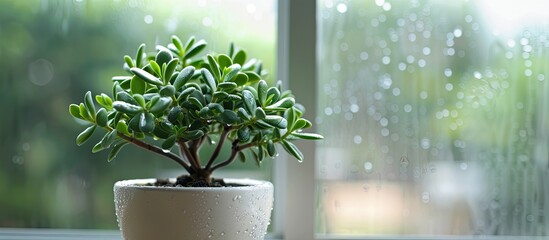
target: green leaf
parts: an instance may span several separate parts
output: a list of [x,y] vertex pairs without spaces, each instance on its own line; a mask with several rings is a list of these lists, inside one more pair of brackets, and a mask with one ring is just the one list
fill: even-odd
[[91,136],[95,130],[96,129],[96,125],[93,125],[87,128],[77,136],[76,140],[76,144],[79,146],[80,146],[86,142]]
[[127,125],[125,120],[120,120],[117,124],[116,126],[116,130],[121,133],[126,135],[130,135],[130,133],[128,129],[128,125]]
[[160,88],[159,93],[161,96],[168,97],[174,96],[175,92],[175,87],[171,85],[167,85]]
[[324,138],[322,135],[313,133],[297,133],[295,132],[291,134],[291,135],[301,139],[310,140],[320,140]]
[[172,99],[169,97],[161,97],[153,104],[151,106],[149,110],[151,113],[156,114],[162,113],[165,110],[169,107],[172,102]]
[[200,40],[197,42],[188,49],[183,58],[186,59],[192,58],[194,56],[204,49],[207,45],[207,44],[204,40]]
[[[161,70],[161,66],[156,62],[154,60],[150,60],[149,63],[150,70],[151,70],[155,73],[157,74],[155,75],[161,76],[162,71]],[[146,73],[147,72],[146,70],[148,69],[145,69]]]
[[176,140],[176,135],[173,135],[169,137],[162,143],[162,146],[161,144],[162,149],[167,150],[171,149],[175,144]]
[[145,108],[146,104],[145,99],[143,96],[144,95],[139,94],[135,94],[132,96],[134,100],[138,103],[138,105],[144,108]]
[[233,57],[233,62],[238,64],[243,65],[245,63],[246,59],[246,52],[243,50],[239,50]]
[[148,83],[159,86],[163,85],[163,82],[153,75],[139,68],[131,68],[130,71],[136,75],[138,77]]
[[142,107],[131,104],[121,101],[117,101],[113,102],[113,108],[120,112],[132,115],[142,112],[143,108]]
[[231,125],[236,124],[240,122],[240,119],[237,114],[233,111],[229,110],[222,111],[224,112],[220,114],[220,121],[221,121],[226,124]]
[[256,103],[255,98],[252,92],[248,90],[243,90],[242,93],[245,109],[246,109],[248,113],[253,114],[254,114],[256,106]]
[[151,113],[141,113],[140,115],[139,128],[142,132],[146,133],[150,132],[154,130],[155,124],[154,115]]
[[191,36],[187,41],[184,46],[185,46],[185,52],[189,51],[189,50],[193,45],[195,41],[195,37],[193,36]]
[[236,83],[239,86],[241,86],[247,83],[249,79],[247,75],[241,72],[238,72],[236,76],[232,81]]
[[209,54],[207,54],[207,58],[210,68],[211,72],[215,78],[215,79],[219,81],[221,79],[221,75],[220,68],[217,62],[213,56]]
[[295,104],[295,99],[292,97],[287,97],[277,101],[277,102],[266,107],[264,108],[267,110],[284,110],[293,107]]
[[136,61],[135,67],[136,66],[137,68],[141,68],[143,64],[142,63],[143,57],[144,59],[144,54],[145,44],[141,44],[138,49],[137,52],[135,61]]
[[238,116],[242,119],[246,120],[247,121],[251,120],[252,117],[250,115],[244,108],[238,108],[237,111]]
[[184,51],[183,47],[183,43],[181,42],[180,38],[174,35],[173,34],[171,38],[173,45],[177,48],[180,53],[183,53]]
[[268,124],[274,127],[281,129],[283,129],[287,127],[287,120],[280,116],[272,115],[267,115],[263,121]]
[[130,56],[126,55],[124,57],[125,62],[129,68],[135,67],[134,62],[133,64],[133,60]]
[[89,115],[94,117],[96,113],[96,110],[94,105],[92,96],[90,91],[89,91],[85,93],[84,104],[89,114]]
[[250,130],[249,128],[245,126],[246,127],[241,127],[237,132],[238,139],[242,142],[247,142],[250,138]]
[[107,132],[104,136],[100,142],[103,148],[104,149],[109,148],[114,142],[116,140],[117,132],[116,130],[112,130],[112,131]]
[[107,112],[105,108],[101,108],[97,111],[96,116],[96,123],[101,127],[106,127],[108,122],[108,117]]
[[116,99],[120,101],[121,101],[134,105],[139,105],[139,104],[130,94],[125,91],[121,91],[116,94]]
[[217,82],[212,75],[208,69],[204,68],[202,70],[201,68],[201,73],[206,83],[211,90],[212,93],[216,91],[217,89]]
[[277,152],[274,144],[272,140],[268,140],[267,145],[267,151],[269,156],[271,157],[275,157],[277,154]]
[[200,100],[196,99],[198,98],[193,97],[189,97],[188,102],[189,102],[193,105],[197,107],[198,109],[202,109],[204,107]]
[[121,142],[119,143],[114,145],[114,146],[111,150],[111,151],[108,156],[108,162],[110,162],[115,159],[117,155],[124,146],[128,144],[128,142]]
[[80,119],[84,119],[80,114],[80,109],[78,105],[74,104],[70,104],[69,107],[69,113],[74,117]]
[[220,114],[220,113],[224,112],[224,109],[222,105],[217,103],[210,103],[206,106],[210,109],[216,114]]
[[257,93],[258,91],[258,98],[261,106],[265,106],[267,96],[268,86],[265,80],[260,80],[258,84]]
[[265,112],[261,107],[257,107],[255,110],[255,116],[259,119],[264,119],[266,118],[266,114]]
[[256,73],[252,71],[245,71],[247,72],[243,72],[247,75],[249,83],[250,82],[255,82],[261,80],[261,77]]
[[111,110],[112,108],[112,99],[108,96],[106,94],[102,93],[101,95],[97,95],[95,96],[96,102],[97,102],[102,106],[108,110]]
[[220,70],[224,70],[227,66],[228,67],[233,64],[232,59],[228,56],[224,54],[221,54],[217,56],[217,62],[218,60]]
[[270,105],[272,102],[276,102],[280,100],[280,91],[275,87],[270,87],[267,92],[267,94],[266,105]]
[[164,78],[164,83],[167,84],[170,80],[178,64],[179,60],[176,58],[174,58],[168,63],[165,70],[163,74]]
[[82,116],[84,120],[86,120],[90,122],[94,122],[94,119],[90,116],[89,112],[86,108],[84,104],[85,103],[80,103],[79,108],[80,115]]
[[130,92],[133,94],[144,94],[146,90],[146,82],[140,78],[136,76],[133,76],[130,83]]
[[187,66],[189,67],[185,67],[178,75],[173,85],[174,86],[176,90],[178,90],[192,78],[194,74],[195,70],[196,69],[192,66]]
[[223,72],[223,82],[227,82],[233,80],[233,79],[239,72],[241,68],[242,67],[238,64],[232,64],[232,65],[226,68]]
[[298,159],[299,162],[302,162],[304,157],[303,156],[302,152],[292,143],[286,140],[282,140],[282,142],[281,142],[283,147],[286,151],[287,152],[293,156]]
[[193,130],[191,131],[185,131],[181,133],[181,137],[188,140],[194,140],[199,138],[203,136],[204,136],[204,132],[201,130]]
[[292,127],[291,130],[293,131],[305,128],[312,126],[312,124],[308,120],[301,118],[299,119],[298,119]]
[[230,92],[238,87],[236,83],[232,82],[221,82],[223,83],[219,83],[217,87],[223,91],[228,92]]
[[172,52],[167,49],[161,48],[156,55],[155,60],[156,63],[160,66],[161,66],[164,64],[168,65],[168,64],[173,58]]

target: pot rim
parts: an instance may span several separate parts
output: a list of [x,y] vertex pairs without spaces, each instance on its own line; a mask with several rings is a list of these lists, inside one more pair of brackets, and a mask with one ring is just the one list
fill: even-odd
[[[137,185],[140,184],[148,184],[153,183],[158,179],[154,178],[148,178],[144,179],[135,179],[123,180],[115,182],[114,188],[129,188],[145,190],[172,191],[222,191],[241,190],[254,189],[273,188],[272,183],[268,181],[245,178],[222,178],[226,183],[243,185],[245,186],[218,187],[167,187],[149,186]],[[175,178],[169,178],[169,181],[175,182]]]

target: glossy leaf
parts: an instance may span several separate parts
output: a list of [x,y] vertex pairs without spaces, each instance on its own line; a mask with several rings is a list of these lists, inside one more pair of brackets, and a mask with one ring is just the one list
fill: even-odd
[[137,68],[141,68],[143,64],[142,64],[144,56],[144,54],[145,44],[141,44],[138,49],[137,52],[135,61],[136,61],[135,67],[136,66]]
[[245,63],[246,59],[246,52],[243,50],[239,50],[233,57],[233,63],[239,64],[242,65]]
[[280,100],[275,103],[270,105],[265,108],[267,110],[282,110],[290,108],[294,106],[295,104],[295,99],[291,97],[287,97]]
[[183,48],[183,44],[180,39],[180,38],[174,35],[173,34],[171,38],[173,45],[177,48],[180,53],[181,51],[181,53],[185,51],[184,46]]
[[178,64],[179,60],[175,58],[171,60],[171,61],[167,63],[166,68],[163,73],[164,83],[165,84],[166,84],[171,81],[170,80]]
[[161,97],[152,105],[151,106],[149,110],[151,113],[158,114],[162,112],[168,108],[172,102],[172,99],[168,97]]
[[162,49],[156,54],[155,61],[159,66],[162,66],[163,64],[167,64],[166,65],[172,60],[173,56],[171,52],[167,49],[163,48],[165,49]]
[[299,162],[302,162],[304,157],[302,152],[292,143],[286,140],[282,140],[281,144],[286,151],[287,152],[299,160]]
[[93,125],[87,128],[77,136],[76,140],[76,144],[79,146],[80,146],[86,142],[92,135],[96,128],[96,125]]
[[85,93],[84,104],[90,116],[95,116],[96,112],[95,105],[94,105],[92,96],[90,91],[89,91]]
[[243,72],[247,75],[249,83],[250,82],[255,82],[261,80],[261,78],[257,73],[250,71],[245,71],[247,72]]
[[163,149],[168,150],[172,148],[175,144],[176,140],[176,135],[173,135],[169,137],[165,140],[164,141],[161,146],[162,148]]
[[132,96],[135,101],[136,101],[138,105],[144,108],[146,104],[146,102],[143,96],[144,95],[139,94],[135,94]]
[[144,109],[142,107],[131,104],[121,101],[116,101],[114,102],[113,103],[113,108],[120,112],[132,115],[139,113]]
[[269,156],[271,157],[275,157],[277,154],[276,148],[272,140],[268,140],[267,145],[267,151]]
[[267,115],[263,120],[263,121],[272,126],[281,129],[283,129],[287,127],[287,120],[280,116]]
[[220,70],[222,71],[227,67],[228,67],[233,64],[232,59],[228,56],[224,54],[221,54],[217,56],[217,61],[219,65]]
[[120,120],[117,124],[116,126],[116,130],[121,133],[126,135],[130,135],[130,133],[128,129],[128,125],[127,125],[125,120]]
[[129,143],[127,142],[121,142],[116,144],[115,144],[111,150],[107,158],[108,162],[110,162],[115,159],[122,148],[123,147]]
[[265,106],[265,104],[267,97],[268,86],[265,80],[260,80],[258,84],[257,90],[258,94],[258,98],[261,106]]
[[232,81],[240,71],[241,67],[239,64],[233,64],[225,69],[223,72],[223,82],[225,82]]
[[69,113],[74,117],[80,119],[84,119],[80,114],[80,109],[78,105],[74,104],[70,104],[69,109]]
[[233,125],[231,124],[236,124],[240,122],[240,119],[237,114],[233,111],[229,110],[222,111],[224,112],[220,114],[220,121],[226,124]]
[[207,55],[207,60],[210,67],[211,72],[213,76],[214,76],[216,80],[220,80],[221,78],[221,76],[220,67],[215,59],[212,55],[208,54]]
[[213,76],[208,69],[204,68],[200,70],[202,71],[201,72],[203,79],[204,77],[205,82],[211,90],[212,93],[216,91],[217,89],[217,82],[214,78]]
[[158,79],[158,78],[144,70],[139,68],[131,68],[130,71],[143,80],[148,83],[159,86],[164,84],[163,83],[163,82]]
[[204,40],[200,40],[191,46],[187,51],[184,56],[184,59],[188,59],[191,58],[197,54],[204,49],[207,45],[207,44]]
[[248,113],[253,114],[255,113],[256,104],[254,95],[253,94],[253,93],[248,90],[243,90],[242,92],[242,96],[244,103],[245,109],[246,109]]
[[237,133],[238,139],[242,142],[247,142],[250,138],[250,129],[247,127],[243,127],[239,129],[238,129]]
[[126,63],[129,68],[135,67],[133,60],[130,56],[126,55],[124,57],[125,64]]
[[259,119],[264,119],[266,118],[266,114],[265,112],[261,107],[257,107],[255,110],[255,116]]
[[176,90],[178,90],[192,78],[195,71],[195,68],[192,66],[188,66],[181,70],[181,71],[178,75],[173,85],[174,86]]
[[247,83],[249,79],[247,75],[243,73],[239,72],[240,73],[237,73],[236,77],[231,81],[235,82],[238,86],[241,86]]
[[146,82],[140,78],[135,76],[131,79],[130,86],[130,90],[132,94],[144,94],[146,90]]
[[174,96],[175,92],[175,87],[171,85],[167,85],[160,88],[159,93],[161,96],[168,97]]
[[322,135],[313,133],[294,133],[290,134],[301,139],[312,140],[320,140],[324,138]]
[[150,113],[141,113],[140,116],[139,125],[139,129],[143,132],[147,133],[153,131],[155,126],[154,115]]
[[96,123],[101,127],[105,127],[107,126],[108,118],[107,112],[105,108],[101,108],[97,111],[96,116]]

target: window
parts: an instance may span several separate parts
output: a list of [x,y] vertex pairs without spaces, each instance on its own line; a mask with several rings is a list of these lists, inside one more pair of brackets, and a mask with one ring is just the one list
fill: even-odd
[[[148,50],[153,50],[156,43],[167,43],[173,33],[185,39],[192,34],[208,40],[209,49],[219,52],[227,52],[230,40],[247,50],[250,55],[263,60],[264,66],[274,74],[275,58],[275,2],[242,0],[228,2],[219,0],[175,1],[129,0],[94,1],[84,0],[31,0],[27,1],[0,1],[0,83],[2,116],[0,122],[0,216],[0,228],[88,228],[113,229],[117,227],[114,211],[112,187],[115,180],[150,177],[172,177],[180,175],[177,166],[159,157],[136,148],[125,149],[115,161],[108,163],[106,159],[107,153],[91,154],[92,143],[79,147],[74,144],[75,137],[83,127],[73,121],[67,110],[69,104],[81,101],[84,92],[89,89],[95,94],[109,91],[111,77],[122,73],[123,55],[132,55],[141,42],[146,42]],[[230,175],[245,169],[247,177],[271,179],[270,167],[271,161],[265,161],[265,165],[259,171],[254,163],[242,164],[219,174]]]
[[318,129],[327,139],[317,147],[317,181],[318,191],[315,232],[321,237],[384,235],[486,235],[547,236],[549,232],[549,187],[549,126],[548,39],[547,25],[549,18],[543,11],[548,6],[541,1],[491,1],[485,0],[463,1],[317,0],[318,48]]

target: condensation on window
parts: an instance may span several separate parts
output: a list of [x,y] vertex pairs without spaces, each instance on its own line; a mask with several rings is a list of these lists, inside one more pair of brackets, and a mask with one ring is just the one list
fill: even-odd
[[[141,43],[147,43],[146,51],[155,51],[155,44],[168,44],[173,33],[185,41],[192,35],[208,41],[208,49],[220,53],[228,52],[230,42],[246,50],[249,58],[254,57],[262,60],[264,68],[271,72],[267,80],[274,80],[276,29],[276,1],[236,0],[180,0],[174,1],[138,0],[26,0],[22,1],[0,1],[0,123],[0,228],[96,228],[117,229],[112,189],[114,182],[123,179],[157,177],[175,177],[184,173],[176,165],[153,154],[131,147],[122,151],[117,161],[107,162],[107,152],[91,154],[92,143],[79,147],[75,143],[75,136],[85,128],[68,115],[68,104],[82,102],[82,96],[89,89],[93,95],[110,92],[112,76],[123,74],[123,55],[133,56]],[[270,179],[272,161],[266,161],[260,170],[254,162],[238,163],[224,174]],[[100,138],[97,133],[90,142],[99,142]]]
[[317,0],[319,77],[318,129],[326,137],[318,149],[318,197],[316,233],[330,235],[349,234],[510,235],[547,236],[549,232],[549,78],[549,17],[542,11],[549,6],[540,0],[502,1],[475,0],[467,1]]

